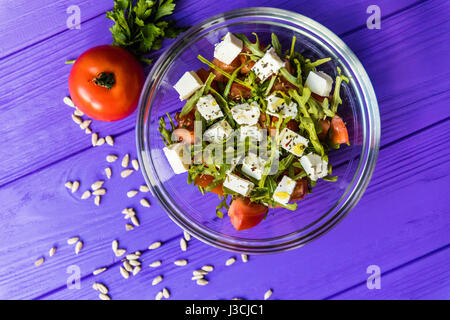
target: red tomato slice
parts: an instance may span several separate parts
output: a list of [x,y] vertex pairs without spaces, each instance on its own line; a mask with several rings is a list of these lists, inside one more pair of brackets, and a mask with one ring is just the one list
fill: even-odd
[[235,198],[232,202],[228,211],[232,225],[239,231],[248,229],[253,227],[259,224],[263,219],[268,211],[268,207],[264,206],[264,205],[251,202],[248,198]]
[[[195,179],[195,184],[204,188],[208,187],[214,179],[214,177],[210,175],[203,174],[198,176]],[[221,196],[224,196],[222,185],[223,184],[221,184],[217,186],[210,191],[211,192],[215,193]]]
[[347,129],[343,121],[339,116],[336,115],[332,118],[331,123],[331,129],[330,136],[333,144],[341,144],[345,143],[348,144],[349,142],[349,138]]
[[330,127],[330,121],[326,119],[321,119],[319,122],[319,123],[321,127],[321,131],[318,135],[319,139],[322,141],[326,140],[327,135]]
[[297,181],[296,185],[290,199],[290,201],[297,201],[301,200],[306,196],[308,189],[308,183],[307,179],[304,178]]

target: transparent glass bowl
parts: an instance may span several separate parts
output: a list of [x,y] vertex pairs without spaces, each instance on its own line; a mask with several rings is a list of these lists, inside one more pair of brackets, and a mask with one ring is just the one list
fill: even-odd
[[[380,124],[377,101],[370,81],[363,67],[355,55],[335,34],[315,21],[294,12],[266,7],[257,7],[231,11],[217,15],[198,24],[187,31],[157,60],[148,76],[141,96],[136,131],[138,154],[143,174],[153,194],[174,222],[195,237],[208,244],[226,250],[256,254],[277,252],[300,247],[323,234],[339,222],[358,202],[367,186],[373,172],[379,148]],[[195,70],[206,66],[197,59],[198,53],[211,60],[213,56],[214,46],[228,31],[247,34],[252,40],[251,32],[256,32],[264,44],[269,44],[272,31],[277,34],[284,49],[289,48],[293,34],[297,37],[296,47],[305,57],[313,59],[332,57],[333,61],[318,68],[334,77],[338,66],[350,80],[349,85],[344,84],[341,90],[342,104],[338,110],[348,127],[351,146],[343,146],[328,155],[333,168],[333,175],[340,176],[337,182],[319,182],[311,194],[301,201],[297,210],[293,212],[283,209],[271,209],[267,218],[254,228],[243,231],[236,231],[226,216],[222,219],[216,217],[215,208],[220,201],[216,194],[202,195],[197,188],[186,183],[187,173],[175,176],[162,150],[164,145],[157,129],[159,118],[168,111],[172,116],[183,107],[173,86],[185,71]]]

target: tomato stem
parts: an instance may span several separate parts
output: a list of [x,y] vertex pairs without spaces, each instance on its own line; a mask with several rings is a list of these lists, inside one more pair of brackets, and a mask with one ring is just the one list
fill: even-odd
[[96,85],[104,87],[108,89],[109,91],[115,84],[115,77],[113,73],[103,72],[102,72],[98,74],[97,77],[92,80]]

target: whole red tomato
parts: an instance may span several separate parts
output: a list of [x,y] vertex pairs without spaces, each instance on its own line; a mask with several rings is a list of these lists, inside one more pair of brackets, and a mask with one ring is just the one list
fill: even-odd
[[77,107],[87,115],[92,118],[103,121],[114,121],[127,117],[136,109],[145,77],[143,69],[138,60],[131,53],[117,46],[103,45],[89,49],[76,59],[69,76],[69,89],[71,98]]

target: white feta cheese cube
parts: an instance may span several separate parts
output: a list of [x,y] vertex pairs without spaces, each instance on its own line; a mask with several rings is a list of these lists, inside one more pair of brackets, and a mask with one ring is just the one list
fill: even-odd
[[242,171],[249,176],[259,180],[261,179],[266,161],[257,156],[253,153],[249,153],[244,159],[242,165]]
[[232,108],[231,111],[233,118],[239,125],[256,125],[259,119],[260,115],[260,111],[259,106],[256,102],[252,102],[251,104],[245,103],[243,104],[239,104]]
[[255,125],[253,126],[241,126],[240,129],[240,140],[245,140],[245,138],[249,137],[251,141],[261,141],[263,138],[263,134],[259,126]]
[[223,119],[213,125],[204,132],[203,139],[209,142],[218,143],[220,143],[225,140],[233,133],[233,129],[225,119]]
[[[188,161],[183,161],[183,154],[185,147],[186,146],[181,143],[176,143],[163,148],[163,151],[165,155],[175,174],[180,174],[186,172],[189,167],[189,163],[190,162],[186,163]],[[190,157],[187,158],[190,159]]]
[[189,72],[185,72],[183,76],[179,79],[177,83],[173,86],[178,93],[179,95],[180,100],[184,100],[187,99],[194,93],[203,86],[203,83],[195,71],[189,71]]
[[242,178],[232,173],[228,173],[223,184],[224,187],[231,190],[244,196],[248,196],[248,195],[251,191],[253,189],[254,185],[252,182]]
[[305,171],[307,173],[311,180],[315,181],[320,178],[322,178],[328,175],[328,165],[327,161],[323,160],[319,155],[312,153],[308,153],[310,154],[305,155],[300,158],[300,163]]
[[308,75],[305,84],[306,88],[307,87],[314,93],[320,96],[325,96],[323,97],[329,96],[332,88],[333,83],[333,79],[327,74],[321,71],[317,72],[318,71],[310,71]]
[[307,139],[295,132],[286,127],[281,131],[279,139],[279,143],[283,149],[297,156],[301,156],[302,155],[304,150],[307,146],[309,142],[309,140]]
[[239,55],[243,48],[243,42],[235,36],[229,32],[225,36],[223,40],[219,43],[215,45],[214,56],[213,57],[226,64],[231,64],[234,59]]
[[281,68],[285,66],[285,62],[282,61],[275,52],[274,48],[270,48],[261,59],[258,60],[251,69],[262,82],[263,82],[269,77],[273,74],[276,74]]
[[283,99],[274,95],[271,95],[266,98],[268,104],[267,105],[267,113],[271,115],[276,116],[281,114],[284,118],[290,117],[293,119],[297,116],[298,112],[297,104],[295,102],[291,101],[289,105],[286,104]]
[[292,179],[287,176],[283,176],[282,180],[280,182],[277,186],[275,190],[273,195],[273,199],[277,202],[281,204],[288,204],[288,203],[296,185],[296,181]]
[[202,116],[208,121],[214,120],[224,116],[223,115],[223,114],[220,108],[220,107],[214,97],[210,94],[207,95],[199,98],[199,99],[197,103],[197,109]]

